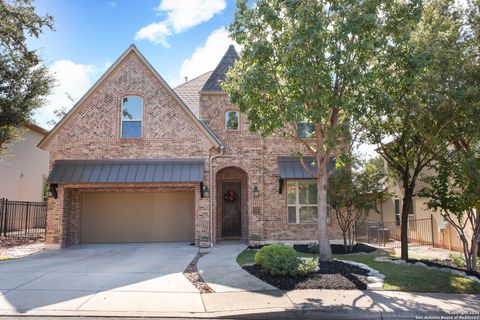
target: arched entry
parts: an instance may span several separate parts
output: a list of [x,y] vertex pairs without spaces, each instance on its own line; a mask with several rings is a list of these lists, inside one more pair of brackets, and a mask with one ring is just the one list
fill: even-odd
[[245,171],[237,167],[226,167],[217,172],[216,177],[216,196],[217,200],[216,221],[217,240],[228,239],[246,239],[248,222],[247,221],[247,191],[248,177]]

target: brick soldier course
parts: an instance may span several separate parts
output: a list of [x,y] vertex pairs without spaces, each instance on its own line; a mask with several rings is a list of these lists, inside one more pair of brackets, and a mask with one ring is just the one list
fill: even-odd
[[[238,57],[233,46],[229,48],[215,70],[183,84],[172,90],[133,44],[85,95],[38,146],[50,152],[50,167],[54,168],[55,160],[167,159],[201,159],[205,161],[203,185],[211,189],[208,196],[202,198],[199,183],[107,183],[61,184],[57,186],[57,198],[49,196],[46,243],[51,247],[63,247],[80,243],[81,199],[83,192],[150,192],[195,191],[195,240],[210,234],[210,214],[212,218],[212,239],[214,243],[223,239],[222,232],[222,197],[221,182],[226,181],[240,181],[242,185],[241,210],[241,239],[248,239],[253,233],[266,242],[286,241],[307,243],[317,239],[317,224],[288,224],[286,183],[280,195],[279,190],[280,171],[277,157],[288,156],[297,151],[305,151],[301,145],[277,136],[262,138],[259,134],[248,131],[248,116],[240,113],[239,130],[225,130],[225,112],[238,111],[237,107],[229,102],[228,96],[221,90],[219,84]],[[143,100],[142,137],[131,139],[121,138],[121,99],[129,95],[141,96]],[[340,239],[341,235],[333,215],[329,230],[332,239]],[[212,156],[216,156],[211,163],[213,180],[209,181],[209,161]],[[208,211],[212,197],[212,212]],[[258,194],[252,193],[256,186]]]

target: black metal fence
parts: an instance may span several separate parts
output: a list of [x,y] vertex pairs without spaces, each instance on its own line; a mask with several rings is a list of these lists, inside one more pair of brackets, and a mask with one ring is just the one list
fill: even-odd
[[11,201],[3,198],[0,201],[0,237],[11,238],[21,238],[36,239],[45,237],[45,232],[47,212],[46,202]]
[[[401,248],[401,227],[397,221],[389,222],[365,220],[356,224],[356,241],[363,242],[387,248]],[[408,239],[410,247],[427,246],[434,246],[433,225],[433,217],[429,218],[423,219],[410,219],[408,225]]]

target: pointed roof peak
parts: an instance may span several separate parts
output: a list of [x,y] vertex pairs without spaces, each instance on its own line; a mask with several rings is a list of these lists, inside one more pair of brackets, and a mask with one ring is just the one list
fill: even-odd
[[221,82],[225,80],[226,74],[230,68],[234,66],[235,62],[240,59],[240,58],[233,44],[231,44],[217,66],[214,70],[209,78],[206,82],[201,91],[204,92],[224,92],[220,85]]

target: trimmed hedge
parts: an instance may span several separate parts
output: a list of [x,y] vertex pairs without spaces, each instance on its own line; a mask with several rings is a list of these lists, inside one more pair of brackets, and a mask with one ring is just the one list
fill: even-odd
[[296,255],[295,250],[291,247],[286,245],[278,244],[272,244],[264,247],[257,252],[255,256],[255,260],[256,264],[260,265],[264,271],[269,273],[272,275],[277,275],[281,276],[290,275],[295,275],[299,273],[298,268],[301,262]]

